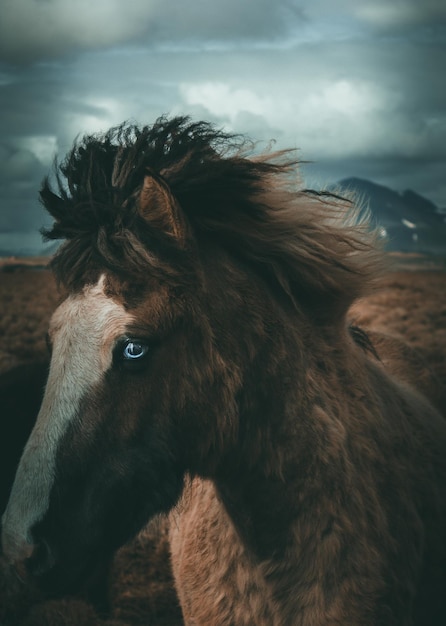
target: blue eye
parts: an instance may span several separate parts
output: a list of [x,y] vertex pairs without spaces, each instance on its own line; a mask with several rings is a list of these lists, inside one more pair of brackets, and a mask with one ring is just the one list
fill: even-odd
[[128,339],[124,346],[122,354],[125,361],[134,361],[143,358],[147,354],[148,350],[148,346],[144,343],[138,340],[134,340]]
[[123,336],[119,339],[116,344],[113,351],[113,365],[118,368],[122,368],[130,372],[135,372],[143,370],[150,362],[149,358],[153,353],[154,346],[153,341],[143,338]]

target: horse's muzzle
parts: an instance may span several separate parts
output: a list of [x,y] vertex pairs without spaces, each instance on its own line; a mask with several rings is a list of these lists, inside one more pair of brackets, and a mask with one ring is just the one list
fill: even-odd
[[39,576],[50,570],[55,564],[56,560],[52,551],[49,545],[45,540],[41,539],[33,546],[33,550],[31,554],[25,562],[26,571],[33,576]]
[[44,539],[40,539],[32,543],[21,539],[3,529],[2,535],[1,554],[9,564],[15,572],[18,578],[23,581],[30,576],[38,576],[48,571],[55,563],[54,555],[49,545]]

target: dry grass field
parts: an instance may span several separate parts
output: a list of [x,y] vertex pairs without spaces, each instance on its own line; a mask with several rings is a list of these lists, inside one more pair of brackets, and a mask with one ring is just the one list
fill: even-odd
[[[392,340],[401,360],[400,370],[404,370],[404,359],[410,360],[415,354],[430,372],[437,383],[437,389],[431,395],[429,385],[420,387],[446,416],[446,270],[418,270],[394,271],[387,274],[380,283],[376,293],[355,304],[350,311],[350,317],[354,322],[368,331],[382,333]],[[379,354],[379,342],[377,348]]]
[[[6,264],[0,271],[0,407],[0,509],[4,505],[20,451],[37,409],[48,360],[45,337],[48,321],[60,298],[52,276],[47,270]],[[108,580],[109,614],[101,617],[90,602],[82,598],[47,601],[22,588],[16,581],[11,587],[5,565],[0,558],[0,626],[75,626],[87,625],[92,626],[181,625],[181,618],[172,585],[165,534],[149,530],[119,552],[111,568]],[[376,332],[390,336],[402,368],[414,357],[429,368],[436,381],[434,387],[425,384],[426,391],[433,389],[434,402],[446,413],[446,397],[440,389],[446,389],[446,267],[444,263],[429,264],[418,259],[397,259],[398,266],[384,276],[376,292],[354,306],[351,311],[352,321],[370,331],[373,340]]]
[[12,272],[0,271],[0,375],[21,363],[39,360],[46,356],[46,345],[45,336],[50,315],[57,305],[59,296],[51,273],[45,270],[19,269]]

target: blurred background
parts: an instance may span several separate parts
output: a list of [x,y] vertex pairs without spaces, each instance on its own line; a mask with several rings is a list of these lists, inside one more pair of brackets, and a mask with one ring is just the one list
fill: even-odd
[[259,147],[295,148],[303,161],[302,174],[305,187],[353,189],[368,202],[388,237],[390,250],[446,253],[446,3],[442,0],[224,0],[126,0],[1,0],[0,31],[0,256],[49,253],[37,230],[49,222],[37,200],[41,179],[50,171],[55,154],[62,158],[78,136],[104,130],[125,120],[150,125],[160,114],[185,114],[209,121],[228,131],[240,132],[260,142]]

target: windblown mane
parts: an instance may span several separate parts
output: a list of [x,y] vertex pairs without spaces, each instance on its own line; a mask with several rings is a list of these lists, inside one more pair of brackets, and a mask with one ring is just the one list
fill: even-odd
[[365,220],[360,220],[351,202],[331,194],[297,189],[295,170],[298,162],[290,150],[254,156],[252,144],[240,137],[223,133],[206,122],[192,122],[186,117],[167,118],[161,117],[151,126],[140,127],[123,124],[103,134],[87,136],[75,146],[56,171],[57,188],[54,192],[47,178],[41,188],[41,201],[55,220],[53,227],[44,232],[47,239],[67,239],[51,263],[58,279],[71,288],[77,288],[85,282],[88,271],[95,267],[106,267],[119,274],[146,273],[148,266],[154,271],[174,271],[175,263],[168,263],[169,259],[185,259],[184,251],[161,229],[147,223],[138,214],[137,207],[144,177],[149,174],[163,182],[178,203],[197,240],[203,237],[217,242],[252,265],[282,288],[294,302],[304,299],[321,308],[327,305],[345,310],[353,299],[362,293],[377,269],[376,236]]

